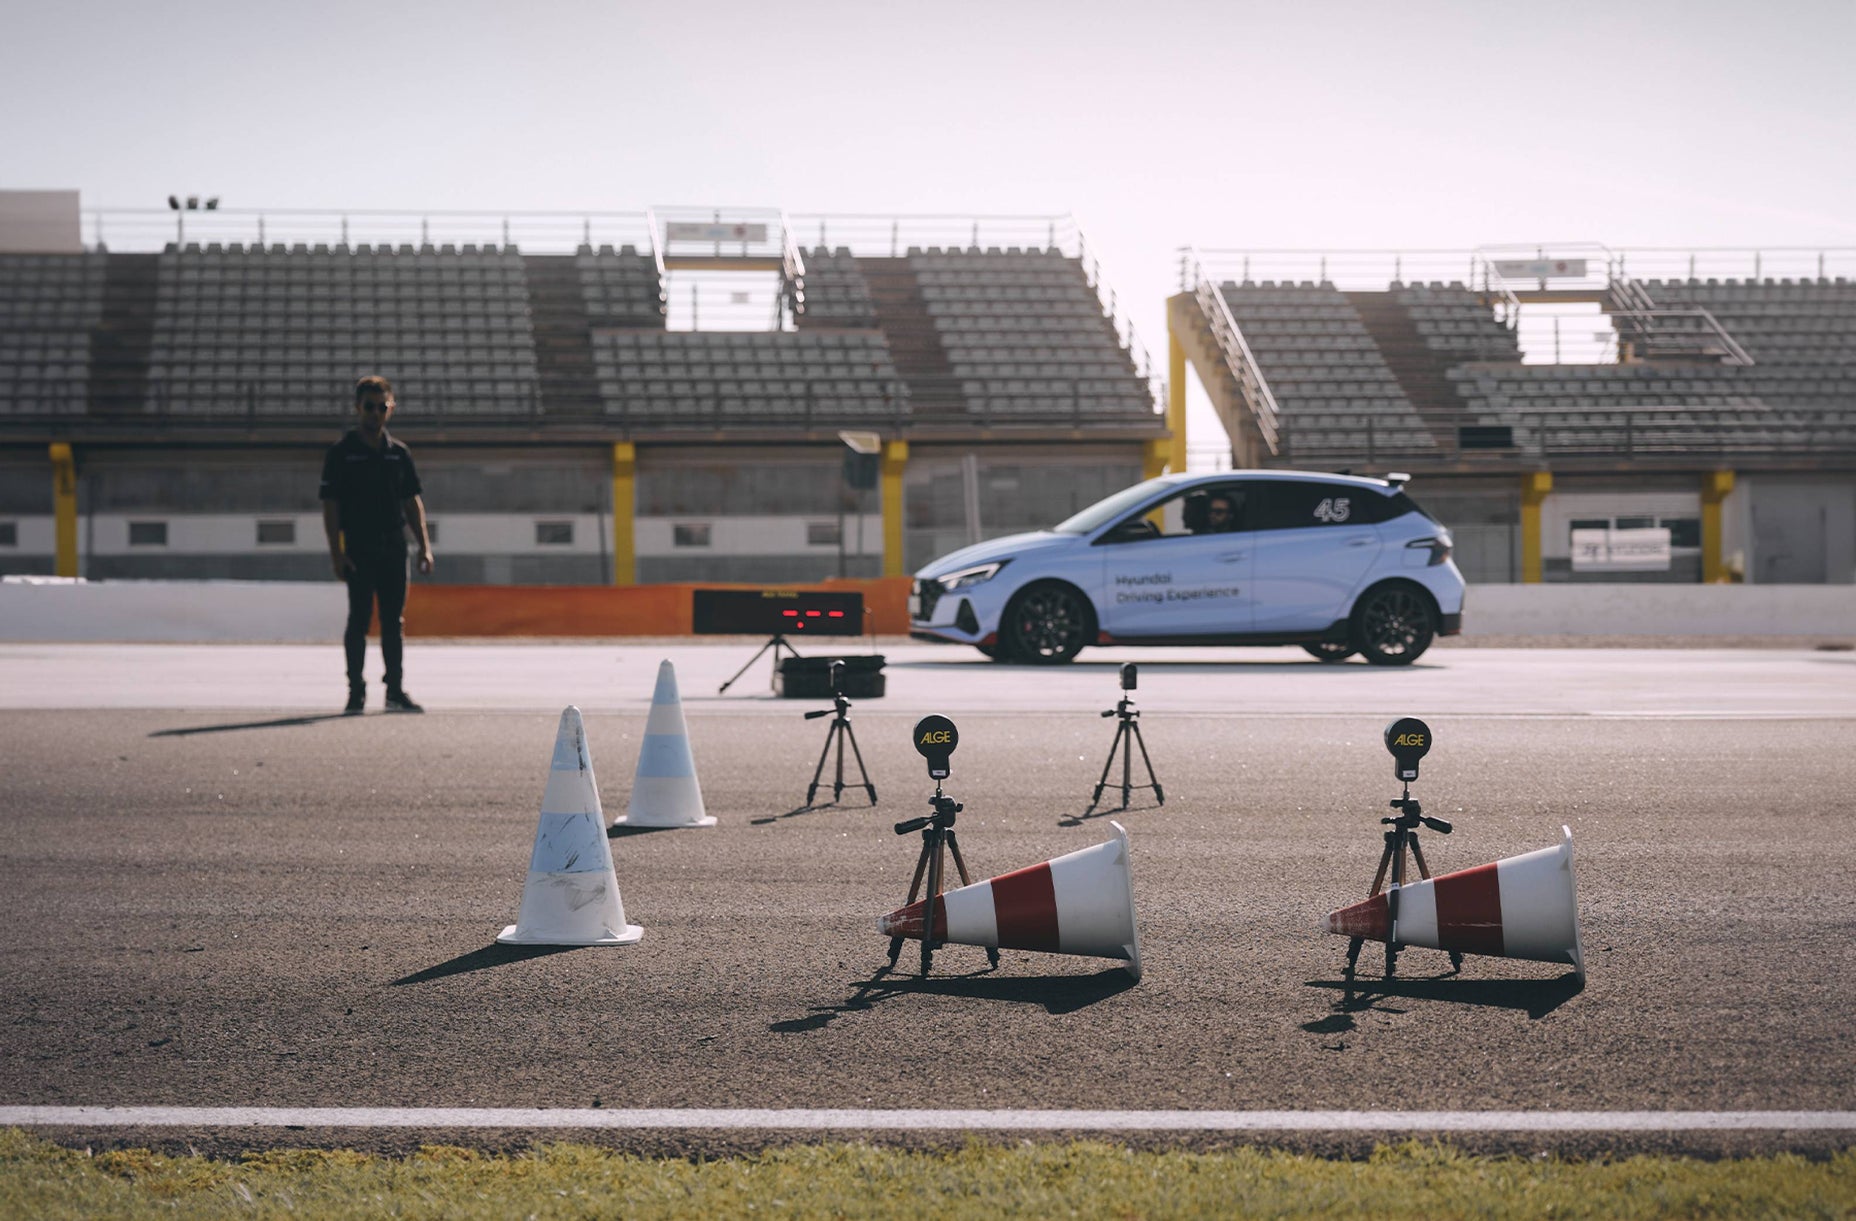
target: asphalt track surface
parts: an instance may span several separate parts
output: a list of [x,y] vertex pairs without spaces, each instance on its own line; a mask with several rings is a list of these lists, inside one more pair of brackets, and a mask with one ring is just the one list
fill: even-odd
[[[1848,1019],[1856,989],[1856,656],[1802,651],[1438,649],[1409,671],[1304,662],[1291,650],[1094,652],[1061,671],[989,665],[970,652],[889,643],[889,695],[856,703],[852,720],[881,803],[800,809],[826,726],[799,716],[819,703],[770,699],[764,658],[724,697],[714,692],[758,642],[709,645],[413,646],[408,683],[432,711],[422,717],[329,717],[337,650],[249,646],[8,646],[0,650],[0,1030],[0,1106],[90,1106],[1560,1112],[1851,1111],[1856,1092]],[[873,922],[904,899],[919,843],[890,824],[925,811],[930,787],[907,730],[927,710],[953,716],[963,734],[948,791],[967,804],[957,829],[978,878],[1029,865],[1108,838],[1105,816],[1080,818],[1107,752],[1119,661],[1141,661],[1141,724],[1167,803],[1139,793],[1126,813],[1146,973],[1138,985],[1108,960],[1007,951],[995,972],[978,948],[948,946],[920,981],[912,942],[893,974]],[[1476,957],[1454,978],[1442,953],[1409,949],[1387,983],[1372,945],[1353,988],[1342,982],[1343,941],[1318,930],[1322,915],[1363,895],[1380,851],[1377,820],[1396,791],[1379,731],[1398,714],[1424,716],[1438,736],[1414,795],[1458,830],[1425,843],[1439,873],[1548,846],[1573,828],[1589,979],[1581,990],[1562,966]],[[581,705],[608,818],[623,812],[656,666],[675,660],[712,829],[621,835],[612,841],[627,917],[647,930],[641,944],[615,949],[533,950],[491,944],[516,913],[560,706]],[[81,1139],[213,1147],[315,1142],[397,1149],[432,1139],[521,1140],[522,1132],[200,1130],[83,1130]],[[1486,1136],[1489,1148],[1843,1148],[1840,1131]],[[656,1131],[601,1134],[606,1143],[680,1152],[740,1147],[796,1135]],[[1336,1132],[1280,1138],[1299,1147],[1350,1148],[1373,1138]],[[1149,1135],[1143,1144],[1221,1143],[1201,1132]]]

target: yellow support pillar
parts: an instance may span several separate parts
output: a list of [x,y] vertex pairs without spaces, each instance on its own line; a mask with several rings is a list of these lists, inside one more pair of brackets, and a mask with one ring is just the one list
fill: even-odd
[[[1165,468],[1173,473],[1183,473],[1187,468],[1186,381],[1186,353],[1168,321],[1168,390],[1167,423],[1171,438],[1171,451]],[[1162,472],[1156,469],[1146,472],[1149,478]]]
[[77,505],[74,455],[70,444],[60,442],[50,444],[49,452],[53,470],[55,564],[54,571],[56,576],[74,578],[79,575],[77,540]]
[[1536,471],[1523,475],[1522,490],[1521,518],[1522,570],[1521,579],[1523,583],[1541,583],[1543,579],[1543,539],[1541,505],[1552,490],[1553,480],[1550,472]]
[[636,583],[635,530],[635,494],[636,448],[632,442],[616,442],[612,447],[613,585],[630,586]]
[[1144,441],[1142,455],[1142,479],[1153,479],[1168,470],[1169,455],[1174,443],[1168,439],[1162,438]]
[[1708,473],[1703,482],[1701,510],[1702,579],[1704,583],[1726,582],[1729,578],[1724,563],[1723,502],[1734,489],[1736,475],[1730,470],[1717,470]]
[[883,533],[883,576],[890,577],[907,575],[904,563],[904,512],[903,478],[909,451],[908,443],[902,439],[883,442],[880,461],[880,493]]

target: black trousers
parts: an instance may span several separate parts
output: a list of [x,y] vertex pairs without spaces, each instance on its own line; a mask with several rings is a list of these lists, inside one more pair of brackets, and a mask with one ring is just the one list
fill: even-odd
[[389,692],[402,689],[403,615],[408,583],[408,557],[404,549],[389,549],[381,552],[350,554],[354,569],[346,579],[349,611],[344,636],[348,683],[354,690],[364,686],[363,671],[368,629],[377,600],[385,685]]

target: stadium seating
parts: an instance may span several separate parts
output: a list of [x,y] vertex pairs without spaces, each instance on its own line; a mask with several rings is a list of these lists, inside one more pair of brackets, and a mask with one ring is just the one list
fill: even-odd
[[670,332],[642,329],[595,331],[593,349],[601,399],[608,416],[639,423],[793,423],[812,419],[893,421],[907,408],[907,396],[881,335],[875,332]]
[[0,414],[82,414],[87,408],[91,332],[102,316],[106,255],[0,254]]
[[1514,336],[1473,291],[1460,284],[1395,284],[1378,293],[1342,293],[1326,283],[1224,283],[1223,295],[1276,399],[1282,432],[1281,461],[1300,465],[1334,465],[1366,459],[1422,458],[1477,449],[1487,453],[1672,455],[1701,452],[1764,453],[1812,444],[1856,444],[1856,285],[1827,280],[1762,282],[1647,281],[1640,284],[1658,309],[1706,308],[1755,359],[1749,367],[1696,358],[1617,364],[1524,365]]
[[799,320],[800,328],[874,328],[878,324],[868,285],[849,249],[841,247],[835,251],[819,247],[804,255],[805,271],[804,281],[805,309]]
[[603,245],[595,253],[590,246],[582,246],[575,257],[588,321],[594,325],[663,328],[666,311],[666,296],[662,279],[654,259],[627,244],[616,251],[609,245]]
[[1113,419],[1152,415],[1154,401],[1104,315],[1102,306],[1079,261],[1054,250],[941,250],[911,250],[908,258],[925,312],[934,324],[951,378],[958,382],[969,412],[988,417]]
[[175,414],[302,415],[349,410],[349,391],[357,375],[383,371],[393,380],[401,402],[433,416],[515,414],[531,410],[536,394],[536,363],[521,256],[498,248],[366,247],[205,247],[170,248],[159,258],[156,317],[148,373],[147,410]]

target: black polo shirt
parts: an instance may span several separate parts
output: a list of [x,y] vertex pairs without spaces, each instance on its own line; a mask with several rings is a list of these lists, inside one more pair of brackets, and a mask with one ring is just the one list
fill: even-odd
[[403,502],[423,492],[409,448],[386,434],[378,451],[366,443],[358,429],[351,429],[325,456],[319,492],[320,500],[338,502],[341,526],[348,551],[370,551],[387,547],[403,549],[405,543]]

